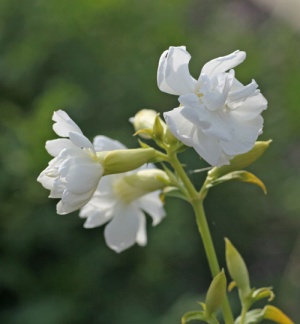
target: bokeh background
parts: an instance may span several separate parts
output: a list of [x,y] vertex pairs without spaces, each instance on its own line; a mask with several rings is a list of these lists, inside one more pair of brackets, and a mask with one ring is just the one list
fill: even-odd
[[[156,83],[156,70],[160,54],[171,45],[186,45],[192,56],[190,71],[196,78],[203,64],[215,57],[226,55],[237,49],[247,51],[247,60],[236,69],[238,79],[247,84],[254,77],[269,102],[269,109],[264,113],[265,129],[261,139],[274,141],[268,152],[249,169],[260,177],[267,185],[268,195],[264,196],[258,187],[240,183],[228,183],[212,190],[206,201],[208,219],[222,265],[224,265],[224,236],[228,236],[241,252],[248,265],[254,287],[273,285],[277,296],[274,302],[297,321],[300,317],[300,251],[299,220],[300,206],[300,67],[299,10],[299,0],[281,1],[287,5],[280,9],[280,1],[194,0],[0,0],[0,88],[1,126],[0,145],[1,152],[0,185],[1,208],[0,227],[0,322],[6,324],[90,324],[149,323],[167,324],[180,323],[180,317],[186,311],[196,308],[210,282],[210,276],[192,211],[188,205],[169,197],[166,202],[167,217],[155,228],[148,224],[148,244],[144,249],[136,246],[119,255],[108,249],[103,238],[103,228],[88,230],[83,228],[77,212],[63,216],[55,214],[55,201],[47,198],[48,194],[35,179],[46,166],[50,158],[44,148],[45,140],[55,138],[51,118],[54,110],[65,109],[89,138],[101,133],[119,140],[131,148],[138,146],[128,119],[142,108],[151,108],[161,112],[178,106],[177,98],[158,91]],[[184,155],[183,160],[192,171],[204,165],[191,150]],[[192,179],[200,185],[202,174],[193,174]],[[236,306],[236,292],[231,292],[232,303]]]

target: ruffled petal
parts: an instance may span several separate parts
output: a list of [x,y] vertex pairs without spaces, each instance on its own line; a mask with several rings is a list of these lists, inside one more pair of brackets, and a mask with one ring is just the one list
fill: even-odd
[[56,133],[58,135],[62,137],[68,137],[70,132],[82,133],[82,132],[78,126],[69,116],[66,112],[62,110],[59,110],[55,112],[54,111],[52,119],[57,123],[53,123],[53,129]]
[[181,95],[189,93],[193,93],[195,90],[196,80],[190,75],[188,65],[191,57],[189,53],[185,50],[185,47],[170,47],[168,51],[163,53],[161,57],[159,62],[158,73],[158,86],[161,91],[168,93],[177,95]]
[[86,138],[83,134],[71,132],[69,133],[69,137],[72,143],[78,147],[83,148],[88,148],[95,152],[93,145],[89,140],[90,139]]
[[140,218],[143,217],[143,213],[140,210],[129,205],[123,205],[121,204],[114,209],[114,216],[112,220],[108,224],[105,228],[104,235],[107,244],[110,248],[119,253],[130,247],[136,243],[137,235],[140,225]]
[[72,148],[74,148],[74,144],[68,139],[63,138],[62,140],[61,138],[59,139],[50,140],[46,141],[46,149],[50,155],[54,156],[54,157],[58,156],[63,149]]
[[99,135],[94,138],[93,143],[95,150],[99,152],[102,151],[109,151],[121,149],[126,149],[126,146],[125,146],[118,141],[117,140],[113,140],[110,138],[105,136]]
[[233,68],[238,65],[244,61],[246,57],[246,53],[242,51],[237,50],[229,55],[217,58],[210,61],[203,66],[201,73],[203,73],[207,75],[211,78],[212,78],[218,74],[218,73],[225,72]]
[[185,118],[181,115],[182,107],[180,107],[164,113],[164,117],[167,124],[170,130],[176,138],[183,142],[184,144],[188,146],[192,146],[193,144],[192,138],[196,128],[193,123],[192,123]]

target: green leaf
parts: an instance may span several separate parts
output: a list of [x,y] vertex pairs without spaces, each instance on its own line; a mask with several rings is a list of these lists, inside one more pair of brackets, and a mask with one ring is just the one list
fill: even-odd
[[188,201],[188,197],[180,190],[176,187],[165,187],[162,192],[161,194],[161,198],[163,202],[164,200],[164,198],[166,197],[170,197],[179,198]]
[[190,311],[186,313],[185,313],[182,318],[181,321],[182,324],[185,324],[190,321],[194,320],[198,320],[205,321],[207,323],[208,323],[207,320],[205,313],[202,311]]
[[253,174],[247,171],[235,171],[227,174],[210,182],[207,184],[206,188],[210,188],[219,184],[224,183],[222,182],[232,181],[232,180],[245,182],[252,183],[260,187],[266,195],[267,191],[266,188],[263,182]]
[[266,319],[272,320],[274,322],[280,324],[294,324],[294,322],[286,315],[279,309],[273,306],[269,305],[267,305],[263,310],[263,318]]
[[227,238],[225,238],[226,246],[226,261],[228,270],[230,274],[230,275],[235,282],[241,294],[242,301],[245,301],[244,300],[250,292],[250,284],[248,271],[245,263],[243,259],[240,254],[232,244]]
[[263,155],[263,154],[269,146],[271,144],[272,140],[268,140],[270,141],[257,141],[254,146],[251,150],[243,154],[235,156],[231,161],[230,159],[230,163],[231,164],[220,167],[215,167],[208,172],[208,177],[212,179],[216,179],[220,177],[233,171],[241,170],[255,162],[259,157]]
[[206,311],[207,315],[210,315],[216,312],[220,307],[226,295],[226,291],[227,281],[223,269],[219,274],[215,276],[211,283],[207,293],[205,302],[206,306]]

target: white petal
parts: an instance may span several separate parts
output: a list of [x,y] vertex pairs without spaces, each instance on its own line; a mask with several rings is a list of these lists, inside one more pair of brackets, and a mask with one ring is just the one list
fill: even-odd
[[205,135],[200,131],[198,129],[194,136],[193,141],[193,146],[194,148],[201,157],[211,165],[214,166],[218,165],[222,151],[222,149],[220,145],[215,139],[210,136]]
[[185,50],[185,47],[170,47],[167,53],[164,52],[160,59],[158,71],[158,86],[160,90],[171,94],[184,95],[182,94],[193,93],[195,90],[196,80],[190,75],[188,65],[191,57],[189,53]]
[[257,117],[251,120],[243,122],[239,120],[232,118],[232,123],[234,126],[234,136],[230,142],[221,142],[222,147],[225,153],[229,155],[235,155],[244,153],[250,150],[254,145],[259,135],[260,135],[263,123],[263,119],[259,114]]
[[125,146],[118,141],[105,136],[104,136],[99,135],[94,138],[93,143],[95,150],[99,152],[104,151],[109,151],[121,149],[126,149],[126,146]]
[[46,149],[50,155],[54,156],[54,157],[58,156],[63,149],[68,148],[74,148],[74,144],[68,139],[60,139],[62,138],[58,139],[50,140],[46,141]]
[[238,65],[244,61],[246,57],[246,53],[238,50],[226,56],[217,58],[210,61],[203,66],[201,73],[203,73],[207,75],[211,78],[212,78],[221,72],[225,72],[233,68]]
[[70,132],[82,133],[80,129],[76,123],[70,118],[66,112],[62,110],[59,110],[55,112],[54,111],[52,119],[57,122],[53,124],[53,129],[57,134],[58,135],[62,137],[68,137]]
[[195,133],[195,128],[194,124],[189,121],[181,115],[181,112],[182,108],[180,107],[181,108],[176,108],[171,111],[167,112],[164,113],[164,117],[168,126],[170,130],[176,138],[180,140],[185,144],[188,146],[192,146],[192,138],[194,131]]
[[57,213],[63,215],[63,214],[67,214],[79,209],[85,205],[91,198],[94,192],[94,190],[89,191],[83,194],[77,195],[70,192],[65,191],[62,198],[58,204],[57,205]]
[[255,80],[251,80],[253,81],[249,84],[245,86],[240,87],[237,89],[233,91],[229,92],[228,99],[229,102],[232,102],[241,100],[254,95],[256,90],[258,87],[257,82],[256,84]]
[[143,213],[140,210],[129,205],[121,205],[114,209],[114,217],[105,228],[104,234],[106,242],[109,247],[115,251],[119,253],[130,247],[136,243],[137,234],[140,226],[140,218],[143,217]]
[[147,225],[146,221],[146,217],[144,213],[141,213],[139,219],[139,226],[138,230],[136,234],[136,243],[140,246],[145,246],[147,243],[147,234],[146,225]]
[[139,206],[148,214],[152,217],[153,222],[153,226],[155,226],[160,223],[163,217],[165,217],[165,211],[163,207],[163,204],[159,196],[160,195],[160,191],[156,191],[151,193],[150,193],[140,198],[138,201]]
[[90,139],[86,138],[83,134],[71,132],[69,133],[69,137],[72,143],[78,147],[85,148],[89,148],[93,151],[95,151],[93,145],[89,140]]
[[96,163],[84,164],[78,164],[76,162],[72,165],[71,165],[66,176],[66,189],[71,192],[75,194],[82,194],[93,189],[95,191],[97,187],[101,177],[103,173],[103,169],[102,165]]

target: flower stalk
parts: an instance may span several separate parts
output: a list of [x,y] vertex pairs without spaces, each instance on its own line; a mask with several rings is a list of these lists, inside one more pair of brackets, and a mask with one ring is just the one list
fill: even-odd
[[[209,265],[212,276],[214,277],[220,272],[220,268],[211,235],[206,218],[203,206],[203,200],[205,196],[206,191],[203,186],[199,193],[197,191],[187,175],[178,159],[176,154],[170,154],[169,161],[173,167],[183,184],[186,189],[189,196],[189,200],[194,210],[197,224],[200,235],[202,239]],[[226,324],[233,324],[234,320],[229,302],[226,295],[222,304],[222,310],[224,319]]]

